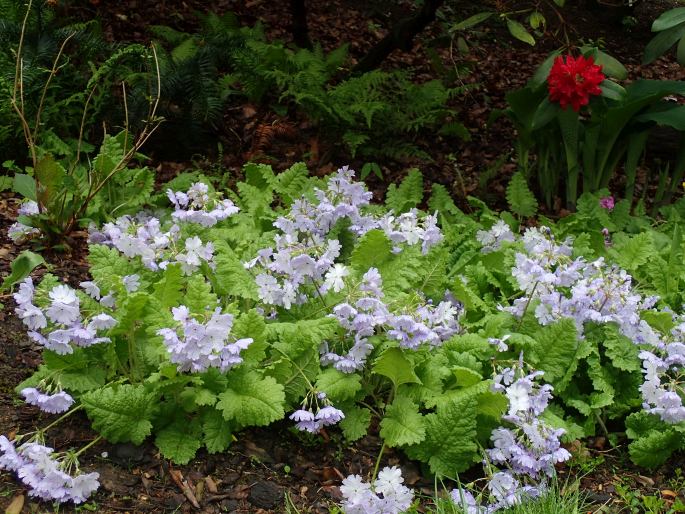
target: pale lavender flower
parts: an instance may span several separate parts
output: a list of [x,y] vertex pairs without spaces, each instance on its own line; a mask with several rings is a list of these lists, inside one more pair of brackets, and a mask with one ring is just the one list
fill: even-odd
[[[8,230],[8,236],[14,243],[21,243],[33,236],[40,234],[40,230],[17,221],[18,222],[13,223]],[[23,203],[18,210],[18,216],[30,216],[39,214],[39,205],[34,201],[30,200]]]
[[42,411],[53,414],[65,412],[71,407],[75,400],[70,395],[63,391],[53,394],[45,394],[35,388],[24,388],[21,393],[27,403],[39,407]]
[[229,314],[221,314],[221,308],[216,308],[209,321],[203,324],[190,317],[188,308],[184,306],[172,309],[175,319],[179,324],[183,335],[179,335],[177,328],[165,328],[158,330],[157,334],[162,336],[165,345],[169,353],[170,362],[177,364],[178,370],[184,372],[201,373],[212,367],[219,368],[220,372],[225,372],[242,362],[241,352],[253,342],[253,338],[246,338],[237,340],[230,334],[233,323],[233,316]]
[[131,275],[127,275],[122,278],[122,280],[124,287],[128,293],[132,293],[138,290],[140,286],[140,276],[137,274],[133,274]]

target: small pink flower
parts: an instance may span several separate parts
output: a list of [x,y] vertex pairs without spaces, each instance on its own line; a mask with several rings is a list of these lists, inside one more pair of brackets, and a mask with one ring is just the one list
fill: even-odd
[[601,207],[608,210],[612,210],[613,209],[615,205],[615,201],[612,195],[607,197],[601,198],[599,202]]

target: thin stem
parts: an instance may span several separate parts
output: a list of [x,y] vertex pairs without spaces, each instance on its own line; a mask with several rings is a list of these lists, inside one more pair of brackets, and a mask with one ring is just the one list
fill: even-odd
[[519,322],[517,326],[517,331],[521,326],[524,318],[531,302],[536,289],[539,283],[537,280],[528,298],[523,312],[520,318]]
[[83,404],[80,404],[63,415],[59,418],[48,425],[41,430],[44,432],[55,426],[65,419],[73,414],[83,408]]
[[101,435],[99,435],[89,443],[80,449],[80,450],[73,454],[74,457],[77,457],[96,444],[103,438]]
[[377,476],[378,470],[382,456],[386,447],[386,444],[384,440],[380,450],[375,463],[373,474],[370,482],[374,482]]
[[40,120],[43,107],[49,86],[54,76],[56,75],[59,68],[58,65],[66,45],[75,33],[71,32],[65,39],[60,47],[43,89],[36,114],[36,118],[32,137],[34,144],[37,139],[38,132],[40,125]]

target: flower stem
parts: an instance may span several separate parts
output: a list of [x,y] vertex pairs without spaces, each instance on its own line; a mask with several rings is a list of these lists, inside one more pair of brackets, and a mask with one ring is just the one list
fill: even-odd
[[386,446],[385,440],[382,445],[376,460],[373,473],[371,480],[371,482],[374,482],[377,476],[379,465],[380,467],[380,462]]
[[83,447],[78,451],[74,453],[74,457],[77,457],[83,453],[88,449],[98,443],[103,437],[99,435],[89,443]]

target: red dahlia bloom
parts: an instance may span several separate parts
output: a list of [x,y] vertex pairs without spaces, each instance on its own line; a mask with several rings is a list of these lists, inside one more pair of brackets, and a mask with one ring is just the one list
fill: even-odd
[[606,78],[602,71],[602,66],[594,64],[593,57],[587,58],[580,56],[576,58],[569,55],[565,59],[561,56],[556,58],[547,79],[550,98],[551,101],[558,101],[562,108],[566,109],[569,104],[577,113],[582,105],[588,105],[590,95],[601,95],[599,84]]

